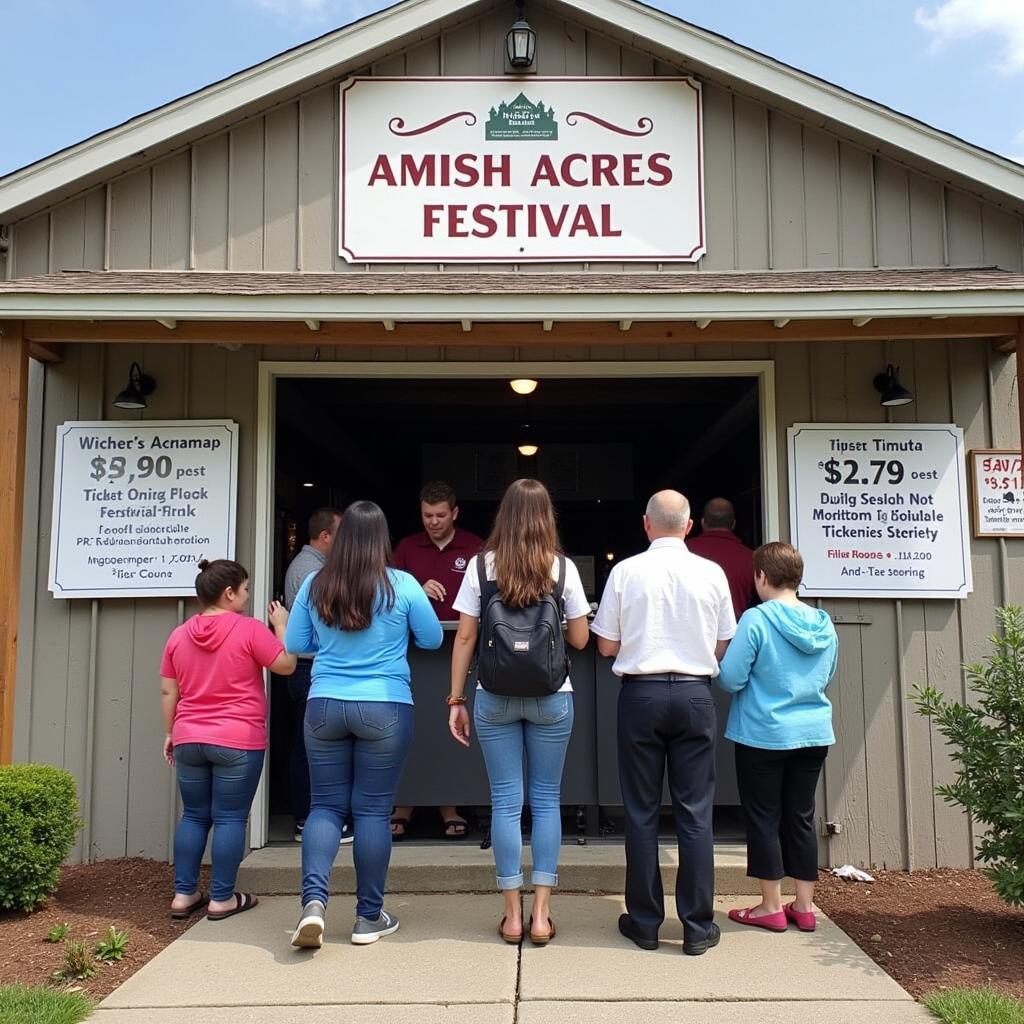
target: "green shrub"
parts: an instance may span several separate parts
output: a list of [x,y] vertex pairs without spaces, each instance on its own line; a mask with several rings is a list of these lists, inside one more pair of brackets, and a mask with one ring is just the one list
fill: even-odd
[[65,921],[54,926],[47,934],[45,942],[56,944],[64,941],[70,931],[70,924]]
[[71,850],[80,822],[74,780],[69,773],[50,765],[0,765],[0,908],[32,910],[57,888],[61,864]]
[[21,1024],[78,1024],[90,1015],[93,1006],[90,1000],[80,993],[60,992],[45,988],[16,985],[0,985],[0,1021]]
[[970,706],[947,699],[931,686],[916,687],[913,697],[920,713],[932,719],[952,750],[951,756],[958,768],[953,783],[936,787],[936,792],[948,803],[961,805],[987,828],[978,846],[978,855],[999,896],[1010,905],[1024,904],[1024,612],[1020,607],[1008,606],[995,611],[1001,634],[987,638],[994,649],[982,663],[965,666],[968,682],[978,701]]

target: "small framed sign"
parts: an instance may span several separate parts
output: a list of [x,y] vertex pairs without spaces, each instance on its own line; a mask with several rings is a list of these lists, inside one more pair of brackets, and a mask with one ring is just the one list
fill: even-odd
[[1024,474],[1021,451],[1016,449],[972,449],[968,456],[968,468],[970,479],[972,521],[974,537],[1024,537]]

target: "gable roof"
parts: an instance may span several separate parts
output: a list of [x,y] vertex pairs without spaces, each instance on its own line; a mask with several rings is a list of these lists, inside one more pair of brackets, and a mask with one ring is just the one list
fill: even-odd
[[[8,222],[147,160],[192,136],[231,122],[232,115],[332,80],[341,68],[363,66],[373,58],[404,47],[491,6],[483,0],[400,0],[392,6],[146,113],[0,178],[0,220]],[[635,0],[545,0],[545,5],[560,9],[580,22],[599,25],[605,32],[704,76],[741,82],[753,96],[811,120],[816,126],[869,143],[922,165],[942,180],[962,179],[1011,202],[1005,204],[1024,213],[1024,166],[720,36]]]

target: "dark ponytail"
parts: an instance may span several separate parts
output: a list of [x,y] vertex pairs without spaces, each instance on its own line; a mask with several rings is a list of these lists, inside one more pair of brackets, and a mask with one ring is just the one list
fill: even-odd
[[241,564],[233,560],[221,559],[210,561],[203,559],[198,563],[199,573],[195,582],[196,593],[203,609],[216,605],[225,590],[229,588],[237,590],[249,579],[249,573]]

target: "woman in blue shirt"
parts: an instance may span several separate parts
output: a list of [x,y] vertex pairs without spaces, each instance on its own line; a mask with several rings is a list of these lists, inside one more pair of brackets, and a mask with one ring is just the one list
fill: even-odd
[[[773,542],[760,547],[753,555],[755,585],[762,604],[745,612],[720,666],[719,685],[734,695],[724,736],[734,741],[739,792],[747,823],[747,875],[759,879],[763,901],[755,907],[730,911],[729,918],[739,923],[781,932],[791,921],[804,931],[813,931],[817,923],[812,906],[817,872],[817,843],[815,829],[815,790],[829,746],[834,743],[831,705],[824,692],[836,670],[838,643],[833,624],[825,612],[800,602],[796,592],[804,574],[801,554],[788,543]],[[796,900],[784,907],[781,901],[781,880],[787,875],[796,881]]]
[[360,500],[348,506],[323,568],[306,579],[295,598],[284,642],[289,653],[315,653],[304,728],[311,787],[311,807],[302,838],[302,912],[291,941],[296,947],[321,947],[330,873],[348,815],[354,820],[354,858],[357,880],[356,921],[350,938],[354,944],[368,944],[397,930],[399,921],[383,909],[383,895],[391,853],[390,815],[395,791],[412,735],[413,712],[407,651],[410,629],[417,645],[430,650],[442,646],[442,628],[421,586],[409,574],[389,567],[391,552],[387,520],[377,504]]

